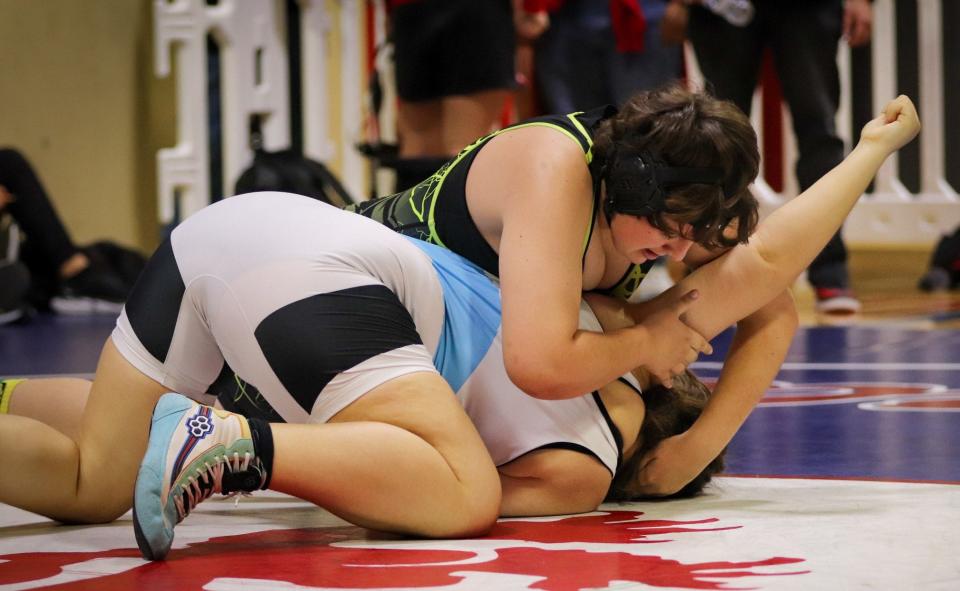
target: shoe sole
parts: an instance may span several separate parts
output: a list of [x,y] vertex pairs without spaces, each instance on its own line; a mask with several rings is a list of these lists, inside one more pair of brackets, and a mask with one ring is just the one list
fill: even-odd
[[23,311],[20,309],[13,310],[0,312],[0,325],[12,323],[18,320],[23,317]]
[[[152,466],[165,466],[169,442],[183,415],[194,406],[193,402],[180,395],[166,394],[158,402],[153,414],[147,449],[140,467],[135,487],[133,511],[134,531],[138,546],[144,558],[153,561],[163,560],[169,551],[173,540],[173,527],[169,528],[169,534],[163,523],[165,510],[158,495],[162,488],[163,474],[156,471]],[[160,523],[155,527],[157,535],[146,535],[144,523],[141,519],[141,515],[149,515],[154,519],[159,519]],[[154,528],[153,524],[147,524],[146,528]]]
[[56,313],[67,315],[112,314],[119,315],[123,307],[123,303],[111,302],[94,298],[87,298],[79,297],[77,298],[55,297],[50,300],[50,306]]
[[862,305],[858,300],[852,297],[844,296],[826,299],[818,302],[815,307],[817,312],[825,314],[840,315],[852,315],[860,312]]

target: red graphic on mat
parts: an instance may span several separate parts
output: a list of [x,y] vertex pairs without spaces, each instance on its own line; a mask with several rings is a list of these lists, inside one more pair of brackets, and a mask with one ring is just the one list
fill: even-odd
[[570,542],[619,544],[628,543],[659,543],[673,541],[670,539],[649,539],[649,536],[678,533],[717,531],[737,529],[741,526],[734,526],[707,528],[692,528],[688,526],[717,523],[718,519],[714,518],[692,521],[657,520],[639,519],[643,513],[632,511],[611,511],[603,514],[582,516],[564,519],[560,522],[556,521],[499,521],[486,539],[521,540],[530,542],[553,543],[566,543]]
[[[698,589],[735,589],[727,583],[745,577],[797,575],[808,571],[764,572],[763,568],[797,564],[804,559],[780,557],[748,562],[726,561],[686,563],[653,555],[637,555],[622,551],[604,551],[602,545],[643,542],[648,535],[714,531],[731,528],[694,529],[688,526],[715,522],[715,519],[690,522],[638,519],[642,513],[625,511],[604,515],[589,515],[544,522],[513,521],[497,524],[490,537],[475,540],[493,558],[477,562],[478,552],[460,549],[377,548],[378,540],[396,545],[397,539],[382,537],[357,527],[276,530],[216,538],[172,552],[165,563],[147,563],[122,573],[46,587],[50,589],[115,591],[144,588],[199,589],[215,579],[275,581],[305,586],[356,589],[441,587],[455,585],[469,573],[499,573],[541,577],[529,589],[565,591],[609,586],[612,581],[628,581],[658,587]],[[0,584],[34,582],[60,574],[62,568],[96,559],[138,557],[136,550],[115,550],[103,552],[71,553],[26,553],[1,556],[10,562],[0,563]],[[526,545],[550,543],[602,544],[589,549],[545,549]],[[346,547],[349,542],[363,542],[363,547]],[[505,541],[491,548],[490,542]],[[406,540],[411,546],[422,542]],[[469,546],[471,540],[458,543]]]

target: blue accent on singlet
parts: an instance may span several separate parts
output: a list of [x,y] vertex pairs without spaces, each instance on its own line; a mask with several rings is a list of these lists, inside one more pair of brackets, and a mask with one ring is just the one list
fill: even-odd
[[441,335],[434,357],[434,363],[441,374],[455,392],[459,390],[487,353],[501,324],[501,304],[499,286],[480,267],[450,250],[410,237],[404,236],[413,244],[422,250],[431,260],[443,290],[445,314]]

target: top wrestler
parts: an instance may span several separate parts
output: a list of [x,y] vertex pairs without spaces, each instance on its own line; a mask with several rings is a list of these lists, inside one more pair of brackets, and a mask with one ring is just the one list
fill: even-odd
[[[628,298],[657,258],[666,255],[695,267],[723,248],[747,240],[757,221],[757,203],[746,187],[757,175],[759,159],[756,136],[747,117],[731,103],[673,85],[636,95],[618,112],[611,107],[583,113],[543,117],[520,123],[475,141],[428,179],[405,192],[356,206],[356,210],[402,233],[450,248],[501,279],[505,362],[510,379],[533,397],[558,400],[595,389],[634,367],[643,366],[665,385],[711,345],[678,317],[665,314],[651,316],[642,304],[625,307],[638,326],[601,334],[578,329],[577,308],[581,293],[597,291]],[[776,374],[776,359],[786,353],[790,340],[763,328],[769,312],[742,318],[723,373],[706,412],[693,428],[701,444],[694,449],[673,438],[663,443],[661,457],[677,464],[649,477],[650,493],[677,491],[726,445],[742,419],[743,409],[754,405]],[[772,308],[789,317],[786,297]],[[571,367],[570,358],[583,361]]]

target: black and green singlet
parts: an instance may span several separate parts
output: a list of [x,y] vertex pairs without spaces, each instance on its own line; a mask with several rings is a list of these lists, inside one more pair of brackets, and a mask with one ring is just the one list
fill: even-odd
[[[583,149],[588,167],[592,159],[592,132],[600,121],[616,113],[612,106],[591,111],[540,117],[524,121],[495,132],[479,139],[465,148],[453,159],[424,181],[406,191],[351,206],[357,212],[378,221],[396,231],[449,249],[470,260],[494,276],[499,276],[499,257],[483,237],[469,213],[466,200],[466,180],[470,166],[482,147],[491,139],[501,134],[525,127],[540,126],[552,128],[566,135]],[[625,300],[635,291],[654,262],[648,261],[639,265],[631,264],[616,285],[602,292]],[[591,215],[591,221],[585,233],[583,244],[584,256],[593,230],[595,215]],[[599,205],[599,194],[594,194],[594,213]]]

